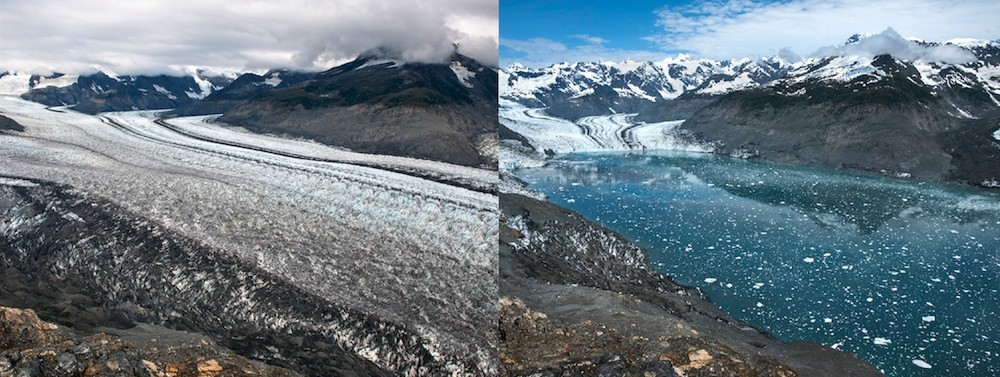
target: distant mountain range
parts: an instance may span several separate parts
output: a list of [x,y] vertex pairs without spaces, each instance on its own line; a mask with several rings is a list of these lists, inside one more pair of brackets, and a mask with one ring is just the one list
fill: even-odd
[[272,70],[263,74],[249,73],[212,76],[200,70],[181,76],[121,76],[98,68],[94,73],[80,76],[59,74],[45,76],[0,72],[0,94],[11,94],[51,106],[67,106],[73,110],[93,114],[110,111],[171,109],[166,116],[223,114],[218,121],[255,131],[301,137],[361,152],[406,156],[472,166],[496,167],[497,93],[497,70],[455,53],[447,63],[406,63],[385,49],[374,49],[345,64],[320,73]]
[[957,39],[940,43],[901,37],[890,29],[880,34],[854,35],[843,45],[824,49],[821,56],[800,60],[793,56],[717,61],[682,56],[657,62],[565,63],[537,69],[514,65],[501,70],[501,98],[529,107],[542,108],[549,115],[572,120],[587,116],[637,112],[632,122],[649,123],[686,119],[678,129],[698,141],[714,144],[718,153],[757,157],[774,161],[850,169],[993,186],[1000,180],[1000,144],[993,134],[1000,124],[1000,41]]
[[153,76],[120,76],[105,70],[95,69],[95,73],[84,75],[69,75],[58,73],[47,76],[21,74],[14,72],[0,72],[0,94],[19,94],[22,98],[52,106],[72,106],[74,110],[92,114],[100,112],[174,108],[197,101],[226,86],[235,79],[237,75],[208,75],[201,71],[196,71],[184,76],[157,75]]
[[638,62],[634,61],[562,63],[543,68],[530,68],[515,63],[500,71],[500,89],[502,98],[531,107],[546,107],[550,115],[572,120],[584,116],[639,112],[657,104],[679,99],[721,95],[733,91],[762,85],[783,77],[791,68],[796,57],[727,60],[695,59],[685,54],[655,62]]

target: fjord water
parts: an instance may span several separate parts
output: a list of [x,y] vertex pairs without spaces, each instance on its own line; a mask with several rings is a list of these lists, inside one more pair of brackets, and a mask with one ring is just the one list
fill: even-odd
[[640,154],[604,153],[571,154],[557,157],[546,167],[515,172],[533,189],[546,194],[552,201],[616,231],[647,250],[654,267],[682,284],[698,287],[727,312],[783,340],[806,339],[856,354],[891,376],[992,376],[1000,374],[1000,236],[1000,192],[987,190],[679,152],[652,152]]

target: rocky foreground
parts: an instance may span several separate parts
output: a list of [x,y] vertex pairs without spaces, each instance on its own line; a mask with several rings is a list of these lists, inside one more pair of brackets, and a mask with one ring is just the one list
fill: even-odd
[[626,242],[621,236],[588,221],[577,214],[542,201],[519,195],[505,194],[500,199],[502,213],[500,239],[500,358],[503,376],[535,375],[552,376],[575,375],[711,376],[881,376],[873,366],[849,354],[809,342],[783,343],[731,317],[706,300],[697,290],[681,286],[650,269],[644,251]]
[[258,376],[271,377],[300,376],[297,373],[244,358],[202,336],[155,326],[137,326],[129,330],[109,329],[105,332],[87,332],[75,330],[41,320],[33,310],[0,306],[0,376],[155,376],[160,377],[193,376],[204,377],[227,376]]

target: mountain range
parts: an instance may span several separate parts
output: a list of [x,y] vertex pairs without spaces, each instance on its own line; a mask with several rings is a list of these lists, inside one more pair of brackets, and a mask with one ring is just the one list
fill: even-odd
[[633,122],[644,123],[684,120],[676,130],[687,138],[712,145],[716,153],[760,158],[772,161],[841,168],[933,180],[953,181],[993,187],[1000,178],[1000,145],[993,134],[1000,119],[1000,41],[956,39],[941,43],[902,37],[891,29],[879,34],[853,35],[842,45],[821,50],[821,54],[804,60],[788,54],[766,58],[719,61],[681,56],[657,62],[611,62],[560,64],[538,69],[512,65],[501,71],[501,99],[532,108],[543,108],[548,115],[570,120],[619,113],[634,113]]

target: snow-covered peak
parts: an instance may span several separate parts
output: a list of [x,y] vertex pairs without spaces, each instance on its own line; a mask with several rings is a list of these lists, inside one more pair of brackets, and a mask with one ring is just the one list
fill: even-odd
[[838,46],[830,46],[819,49],[813,56],[818,58],[829,57],[854,56],[865,58],[870,58],[880,55],[890,55],[898,59],[908,61],[923,61],[956,64],[968,63],[977,60],[976,56],[969,50],[952,44],[932,44],[910,40],[902,37],[891,27],[880,33],[871,35],[855,35],[859,38],[852,37],[853,42]]
[[852,56],[839,56],[835,57],[809,60],[804,64],[798,66],[790,72],[786,81],[791,82],[801,82],[813,80],[846,83],[859,77],[867,75],[876,81],[888,75],[874,66],[872,57]]
[[763,59],[748,58],[725,61],[697,58],[683,54],[656,61],[641,61],[629,60],[568,63],[564,62],[541,68],[531,68],[518,64],[512,64],[501,71],[500,78],[501,97],[536,106],[548,106],[557,101],[582,98],[597,93],[615,92],[620,98],[654,102],[672,99],[692,90],[711,95],[722,94],[773,80],[779,72],[789,66],[786,61],[778,57]]
[[860,40],[877,35],[874,33],[857,33],[852,35],[846,40],[844,44],[846,45],[858,43]]
[[949,44],[971,49],[971,48],[975,48],[993,46],[1000,46],[1000,41],[994,40],[989,40],[969,38],[955,38],[942,42],[945,44]]

